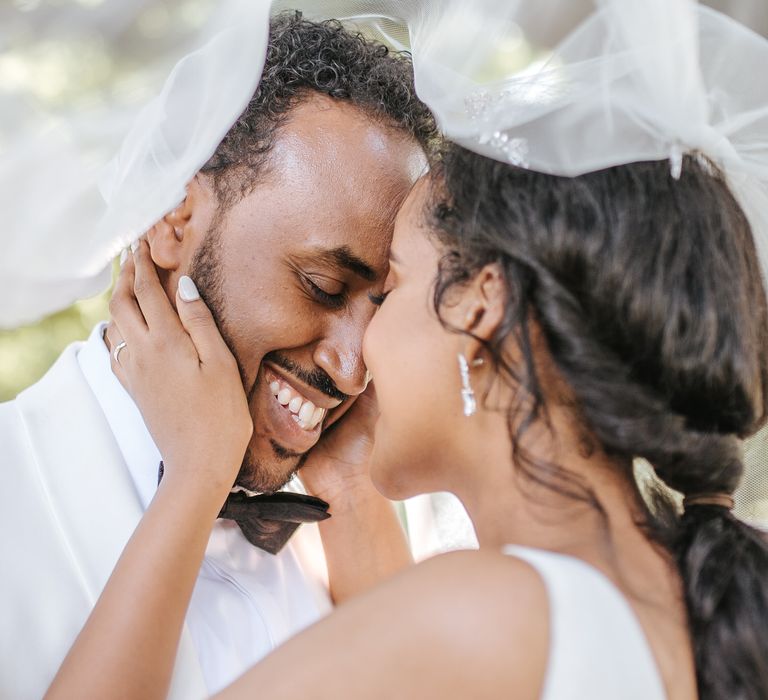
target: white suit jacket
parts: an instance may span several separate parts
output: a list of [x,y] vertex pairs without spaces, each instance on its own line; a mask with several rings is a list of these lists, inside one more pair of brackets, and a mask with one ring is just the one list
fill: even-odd
[[[0,699],[29,700],[43,695],[88,616],[143,512],[132,479],[104,416],[78,365],[78,343],[69,347],[42,380],[19,395],[15,401],[0,405],[0,660]],[[185,626],[181,639],[169,699],[194,700],[208,694],[191,636]],[[126,605],[137,605],[140,601],[126,601]]]

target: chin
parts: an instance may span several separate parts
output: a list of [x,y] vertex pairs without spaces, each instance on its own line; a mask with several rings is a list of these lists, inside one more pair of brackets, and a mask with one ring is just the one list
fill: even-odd
[[250,449],[246,454],[236,480],[236,485],[241,486],[251,491],[263,493],[271,493],[281,490],[295,475],[303,460],[299,457],[288,460],[275,460],[271,454],[269,458],[260,458]]
[[395,461],[378,454],[375,448],[371,458],[370,473],[371,480],[374,486],[381,495],[393,501],[403,500],[419,494],[418,490],[414,488],[414,484],[409,483],[409,472],[402,465],[407,463],[400,460]]

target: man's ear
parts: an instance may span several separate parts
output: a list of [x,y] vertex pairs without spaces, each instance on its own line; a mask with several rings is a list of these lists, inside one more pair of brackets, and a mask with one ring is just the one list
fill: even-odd
[[147,238],[150,248],[152,260],[158,268],[168,271],[176,271],[187,261],[189,256],[187,250],[192,242],[188,240],[188,230],[195,208],[199,205],[202,195],[201,186],[196,176],[186,187],[186,195],[183,201],[153,226],[147,233]]
[[462,316],[457,323],[459,328],[482,340],[489,340],[494,334],[503,321],[508,293],[504,278],[501,269],[497,263],[485,265],[465,289],[462,300],[458,307]]

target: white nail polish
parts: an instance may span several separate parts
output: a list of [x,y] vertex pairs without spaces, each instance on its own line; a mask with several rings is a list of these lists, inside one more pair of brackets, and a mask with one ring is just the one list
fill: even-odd
[[120,267],[123,267],[128,257],[128,249],[126,248],[121,251],[120,257],[119,261]]
[[130,247],[131,251],[131,252],[135,254],[139,246],[140,242],[139,240],[135,240],[137,241],[132,242]]
[[185,275],[180,277],[178,285],[179,293],[180,297],[186,302],[190,302],[198,300],[200,296],[196,286],[192,279]]

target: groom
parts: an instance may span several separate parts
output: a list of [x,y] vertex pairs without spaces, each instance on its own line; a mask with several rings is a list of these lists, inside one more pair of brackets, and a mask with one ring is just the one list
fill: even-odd
[[[424,148],[436,133],[430,113],[415,97],[409,64],[331,23],[313,24],[291,14],[274,19],[263,79],[247,109],[188,187],[186,199],[152,228],[147,236],[152,257],[171,300],[180,275],[190,274],[207,301],[239,365],[254,421],[254,434],[237,482],[251,490],[274,491],[291,478],[319,438],[312,426],[327,414],[326,424],[341,415],[368,384],[361,356],[362,334],[375,309],[369,297],[381,291],[395,212],[424,166]],[[87,342],[70,346],[40,382],[0,408],[0,562],[0,698],[41,698],[86,619],[125,544],[155,492],[160,456],[133,402],[110,371],[110,354],[100,325]],[[326,586],[310,564],[320,556],[316,530],[306,524],[277,556],[251,546],[233,522],[218,520],[214,528],[189,609],[169,697],[188,700],[215,693],[288,636],[317,619],[330,605]],[[368,545],[378,527],[390,532],[395,516],[362,479],[352,478],[330,455],[343,455],[344,418],[326,438],[338,443],[307,469],[306,490],[327,499],[335,516],[321,526],[333,598],[343,599],[363,583],[403,564],[395,554],[380,561]],[[125,600],[127,606],[141,607],[141,600]],[[302,430],[289,414],[300,414]]]

